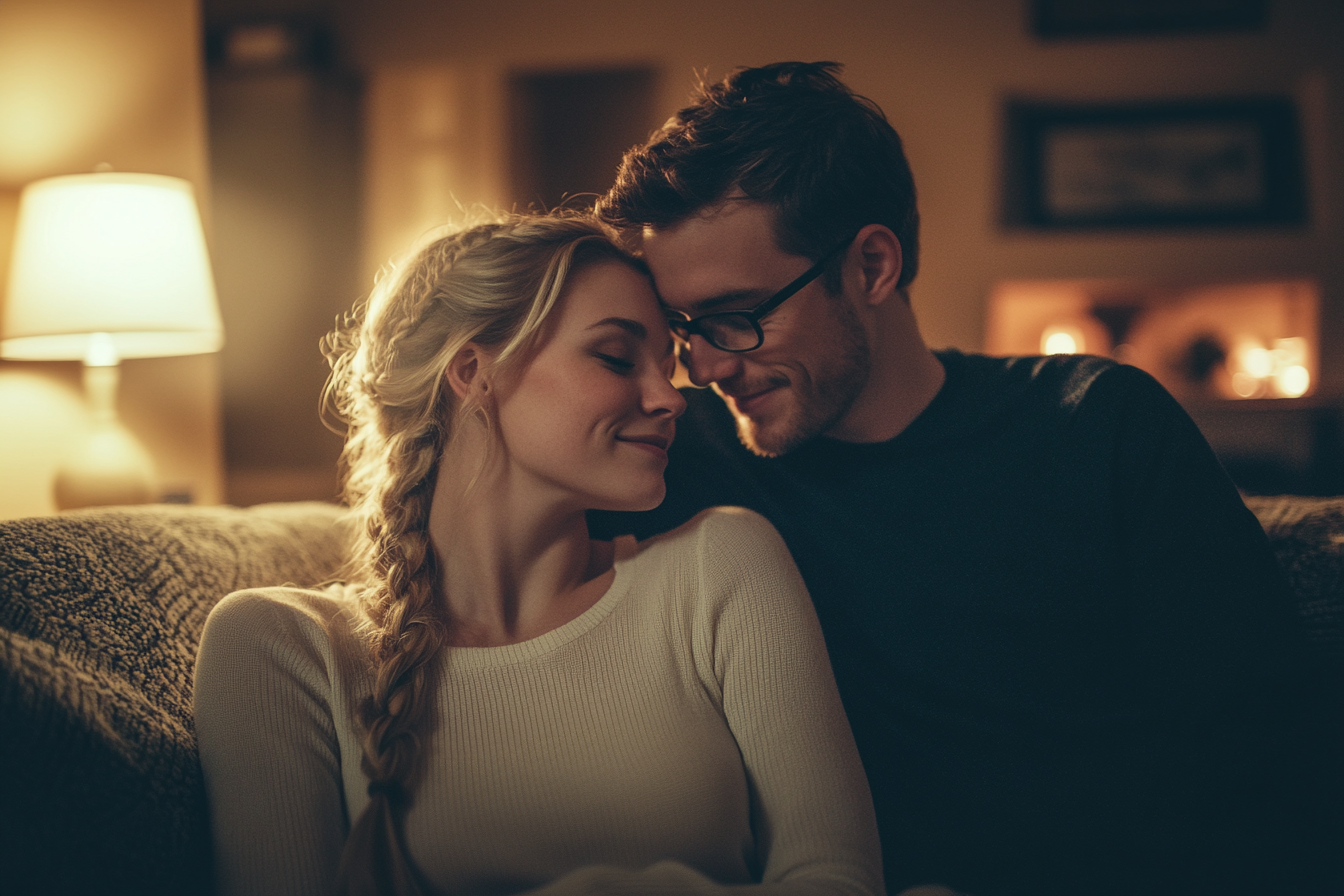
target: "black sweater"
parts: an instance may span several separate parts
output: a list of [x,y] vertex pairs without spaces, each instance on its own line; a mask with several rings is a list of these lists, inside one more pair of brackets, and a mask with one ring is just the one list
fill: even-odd
[[940,351],[948,380],[933,402],[902,434],[885,444],[853,444],[820,438],[781,458],[757,458],[740,446],[724,404],[709,391],[690,390],[667,475],[668,499],[648,515],[593,515],[597,535],[633,531],[641,537],[673,527],[708,505],[727,504],[755,508],[781,530],[809,587],[874,796],[890,890],[935,881],[974,893],[1244,892],[1258,889],[1257,879],[1284,883],[1281,769],[1301,638],[1266,538],[1189,417],[1153,379],[1137,369],[1090,357],[993,358]]

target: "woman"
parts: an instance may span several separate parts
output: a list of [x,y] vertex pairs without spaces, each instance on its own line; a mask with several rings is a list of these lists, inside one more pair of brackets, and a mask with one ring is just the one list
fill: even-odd
[[685,402],[668,381],[674,359],[667,326],[646,273],[587,218],[518,217],[433,239],[377,286],[361,316],[333,337],[330,392],[347,421],[346,494],[364,530],[351,583],[317,591],[277,588],[235,593],[220,603],[206,625],[196,671],[196,718],[223,893],[709,893],[730,886],[764,894],[880,892],[879,849],[869,796],[808,597],[783,543],[764,519],[743,510],[709,510],[677,531],[646,542],[590,540],[586,509],[647,510],[663,500],[666,450]]

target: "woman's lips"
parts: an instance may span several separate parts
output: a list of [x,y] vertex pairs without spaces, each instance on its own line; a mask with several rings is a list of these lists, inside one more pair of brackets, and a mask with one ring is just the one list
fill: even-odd
[[660,434],[653,434],[649,435],[632,435],[618,436],[617,440],[631,445],[645,451],[666,462],[668,458],[667,450],[671,443],[671,438]]

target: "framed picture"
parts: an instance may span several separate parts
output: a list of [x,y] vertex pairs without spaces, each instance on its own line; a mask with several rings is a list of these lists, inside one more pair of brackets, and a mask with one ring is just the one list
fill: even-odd
[[1191,227],[1301,225],[1308,219],[1299,128],[1293,104],[1282,97],[1254,99],[1099,105],[1074,105],[1011,101],[1006,109],[1003,221],[1010,227],[1056,228],[1186,226]]
[[1263,28],[1268,17],[1268,0],[1033,0],[1031,7],[1032,28],[1037,36],[1047,39],[1109,38],[1177,34],[1201,34],[1225,31],[1245,31]]

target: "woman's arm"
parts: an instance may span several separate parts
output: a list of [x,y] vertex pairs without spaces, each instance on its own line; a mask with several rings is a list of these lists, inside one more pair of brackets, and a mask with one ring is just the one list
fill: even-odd
[[329,600],[321,595],[278,589],[230,594],[208,618],[197,660],[194,695],[197,737],[210,808],[217,888],[221,896],[236,894],[330,894],[347,830],[336,733],[330,703],[333,662],[320,617]]
[[698,533],[701,592],[696,629],[697,662],[708,687],[721,693],[724,714],[742,753],[750,788],[760,884],[724,886],[679,862],[665,861],[637,870],[597,865],[579,869],[529,893],[533,896],[592,896],[596,894],[750,894],[754,896],[868,896],[883,893],[880,846],[867,781],[836,689],[815,612],[794,563],[778,534],[764,519],[746,510],[709,511]]
[[820,627],[803,581],[782,539],[767,521],[750,511],[719,511],[702,530],[704,589],[725,591],[713,634],[713,663],[722,683],[724,713],[742,752],[753,797],[753,825],[764,884],[798,884],[779,892],[882,893],[881,849],[867,781],[834,680]]

